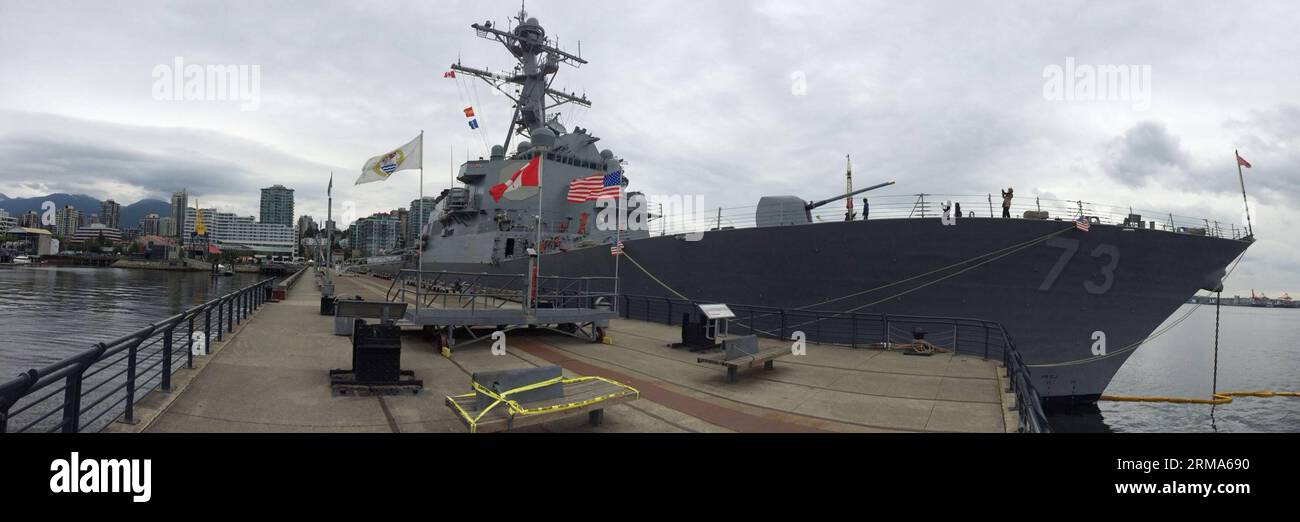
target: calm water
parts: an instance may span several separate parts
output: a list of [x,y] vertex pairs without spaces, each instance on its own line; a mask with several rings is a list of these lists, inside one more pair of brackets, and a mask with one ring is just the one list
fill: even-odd
[[111,340],[218,296],[256,281],[258,274],[241,274],[213,279],[208,273],[177,272],[104,268],[9,268],[0,270],[0,379],[7,380],[19,372],[31,368],[39,368],[86,349],[97,342]]
[[[1243,397],[1223,406],[1106,402],[1098,403],[1098,411],[1056,415],[1050,419],[1057,431],[1176,432],[1300,432],[1300,397],[1255,398]],[[1222,307],[1217,389],[1221,391],[1300,391],[1300,309],[1278,309],[1239,307]],[[1126,362],[1105,392],[1112,395],[1167,396],[1209,398],[1212,389],[1215,307],[1185,305],[1167,321],[1172,322],[1194,308],[1191,316],[1169,332],[1145,344]]]

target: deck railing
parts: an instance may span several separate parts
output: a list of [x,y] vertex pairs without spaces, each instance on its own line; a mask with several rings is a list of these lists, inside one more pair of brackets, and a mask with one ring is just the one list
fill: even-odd
[[[1076,200],[1065,200],[1016,196],[1010,209],[1011,218],[1024,219],[1027,211],[1047,212],[1047,219],[1073,220],[1082,215],[1098,224],[1147,228],[1169,232],[1225,238],[1242,239],[1247,235],[1245,228],[1231,222]],[[869,197],[869,209],[865,216],[867,220],[932,218],[942,217],[944,202],[960,204],[963,217],[1000,218],[1002,214],[1001,195],[908,194]],[[662,211],[652,203],[648,210],[652,216],[647,225],[652,235],[669,235],[730,228],[753,228],[757,226],[757,207],[732,207],[695,209],[684,213],[666,209]],[[813,222],[829,222],[844,221],[846,210],[842,201],[815,209],[811,213]],[[855,221],[864,220],[862,199],[854,200]],[[763,217],[781,218],[775,215]]]
[[98,431],[119,417],[126,423],[135,423],[135,400],[154,389],[171,391],[171,375],[182,367],[192,368],[196,342],[205,352],[214,339],[218,341],[269,299],[274,279],[266,279],[209,301],[110,341],[97,343],[82,352],[40,369],[31,369],[0,385],[0,433],[37,431],[71,433],[85,431]]
[[[1009,390],[1015,397],[1019,420],[1018,431],[1038,433],[1051,431],[1041,400],[1030,378],[1030,372],[1017,351],[1011,337],[1000,323],[981,319],[788,309],[758,306],[728,304],[736,318],[730,321],[730,334],[751,334],[789,341],[796,332],[802,332],[804,340],[809,343],[846,345],[852,348],[910,343],[918,333],[924,332],[924,339],[938,347],[960,354],[1000,361],[1006,370]],[[620,317],[680,326],[684,314],[692,317],[699,315],[698,302],[655,296],[621,295]]]

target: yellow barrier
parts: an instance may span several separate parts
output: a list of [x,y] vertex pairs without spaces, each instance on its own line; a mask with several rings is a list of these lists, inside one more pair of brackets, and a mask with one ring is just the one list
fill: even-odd
[[[476,433],[478,421],[496,406],[505,403],[511,416],[518,415],[533,415],[579,408],[631,393],[639,398],[639,391],[627,385],[600,376],[589,376],[566,379],[559,377],[509,390],[499,394],[472,381],[471,384],[474,390],[495,399],[493,403],[473,417],[453,399],[474,397],[475,393],[462,394],[448,397],[450,404],[466,422],[471,433]],[[556,384],[571,384],[593,380],[601,381],[620,387],[620,391],[580,401],[533,408],[524,408],[516,401],[506,398],[510,395]]]
[[1263,398],[1280,397],[1300,397],[1300,392],[1245,391],[1247,392],[1226,392],[1216,393],[1209,399],[1171,397],[1121,396],[1102,395],[1098,400],[1117,402],[1157,402],[1181,404],[1202,404],[1221,405],[1233,402],[1233,397],[1259,397]]

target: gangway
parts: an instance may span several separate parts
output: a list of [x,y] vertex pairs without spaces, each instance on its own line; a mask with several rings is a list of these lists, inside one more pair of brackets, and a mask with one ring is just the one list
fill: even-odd
[[535,297],[536,307],[527,306],[530,284],[525,274],[497,274],[442,271],[423,271],[408,269],[398,272],[385,296],[389,301],[409,303],[402,324],[418,326],[440,341],[440,347],[451,350],[491,338],[492,332],[531,329],[547,330],[594,342],[602,342],[610,319],[618,317],[614,277],[578,277],[538,276]]

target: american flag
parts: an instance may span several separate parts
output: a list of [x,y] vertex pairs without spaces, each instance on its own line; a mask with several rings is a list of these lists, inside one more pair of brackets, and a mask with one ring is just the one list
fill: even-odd
[[619,241],[616,245],[611,247],[611,255],[618,256],[623,253],[623,242]]
[[598,173],[590,176],[574,179],[569,185],[567,201],[573,203],[579,203],[598,199],[604,197],[620,197],[622,185],[622,170],[617,170],[606,174]]
[[1084,232],[1089,232],[1090,224],[1088,219],[1080,215],[1075,221],[1075,228]]

